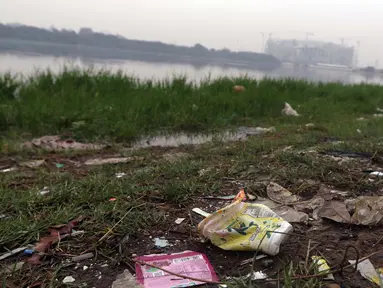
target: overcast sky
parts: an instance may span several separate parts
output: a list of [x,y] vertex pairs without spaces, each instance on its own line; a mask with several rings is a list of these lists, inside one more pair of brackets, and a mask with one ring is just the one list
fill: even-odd
[[0,0],[0,21],[6,23],[15,22],[45,27],[69,28],[77,30],[81,27],[90,27],[98,31],[117,33],[129,38],[148,40],[157,40],[177,44],[192,45],[198,42],[210,48],[221,48],[226,47],[233,50],[243,50],[260,51],[262,43],[261,32],[273,33],[272,37],[286,38],[291,37],[304,39],[306,31],[315,34],[311,39],[331,40],[339,43],[342,36],[346,43],[354,45],[360,40],[360,63],[366,65],[375,64],[375,60],[380,59],[383,63],[383,35],[379,33],[383,27],[383,0],[254,0],[65,0]]

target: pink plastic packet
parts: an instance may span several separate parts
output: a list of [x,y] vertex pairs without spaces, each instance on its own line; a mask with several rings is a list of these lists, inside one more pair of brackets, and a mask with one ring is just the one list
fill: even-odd
[[[214,269],[207,258],[205,254],[191,251],[184,251],[184,252],[173,254],[156,254],[137,257],[135,260],[153,265],[181,275],[208,281],[213,281],[217,282],[219,281]],[[205,282],[196,281],[179,277],[166,273],[163,271],[149,266],[136,263],[136,278],[137,282],[147,288],[164,288],[187,287],[204,284]]]

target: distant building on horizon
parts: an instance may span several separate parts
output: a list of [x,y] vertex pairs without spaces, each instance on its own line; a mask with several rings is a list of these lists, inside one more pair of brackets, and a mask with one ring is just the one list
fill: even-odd
[[355,51],[354,47],[328,42],[311,40],[283,39],[270,38],[267,43],[266,51],[265,52],[279,59],[280,61],[302,65],[329,65],[333,66],[337,65],[352,68],[355,66]]

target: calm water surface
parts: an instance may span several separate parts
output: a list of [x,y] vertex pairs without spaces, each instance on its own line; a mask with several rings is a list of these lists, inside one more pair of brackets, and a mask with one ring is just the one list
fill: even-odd
[[358,83],[362,82],[378,84],[383,84],[383,78],[375,75],[363,75],[342,71],[337,71],[326,69],[296,69],[286,66],[270,72],[233,68],[227,68],[212,66],[194,67],[196,66],[182,64],[154,63],[127,60],[123,61],[119,60],[87,60],[76,58],[54,57],[49,56],[29,55],[0,54],[0,73],[9,72],[16,74],[19,73],[26,75],[32,74],[38,70],[42,70],[49,69],[54,72],[59,72],[65,66],[74,67],[100,69],[107,69],[113,71],[122,71],[127,74],[136,76],[142,79],[162,79],[171,77],[175,75],[187,75],[190,80],[199,81],[204,78],[209,76],[212,78],[223,76],[241,76],[246,75],[260,79],[266,76],[274,78],[286,77],[290,77],[315,81],[329,82],[338,81],[345,83]]

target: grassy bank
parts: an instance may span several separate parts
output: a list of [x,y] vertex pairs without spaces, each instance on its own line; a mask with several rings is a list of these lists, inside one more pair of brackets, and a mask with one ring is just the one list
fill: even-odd
[[[0,77],[0,133],[8,148],[0,151],[0,169],[16,167],[0,174],[0,254],[39,241],[48,234],[49,228],[81,217],[82,221],[74,229],[84,231],[83,235],[62,239],[40,254],[41,263],[29,264],[31,256],[21,253],[0,261],[0,277],[4,287],[63,287],[62,281],[67,275],[76,278],[71,287],[108,287],[125,268],[134,273],[133,256],[191,250],[205,253],[223,282],[228,281],[230,287],[267,287],[260,281],[249,286],[241,280],[234,282],[230,279],[248,274],[252,269],[241,262],[253,257],[254,253],[224,251],[207,242],[202,244],[196,227],[202,218],[190,211],[196,206],[210,213],[230,203],[202,198],[204,196],[234,195],[242,185],[248,193],[258,197],[267,197],[266,186],[270,181],[277,182],[305,201],[317,196],[330,201],[342,201],[359,196],[382,196],[382,179],[371,179],[365,169],[383,171],[383,149],[381,144],[383,118],[373,116],[378,107],[383,107],[383,87],[367,85],[316,84],[290,80],[255,80],[247,78],[207,80],[198,85],[188,83],[184,77],[162,82],[141,81],[118,74],[67,71],[57,76],[44,72],[22,81],[4,75]],[[332,269],[337,269],[349,260],[360,258],[383,249],[382,226],[372,227],[343,224],[321,218],[319,222],[294,223],[294,232],[275,257],[268,257],[274,264],[266,269],[260,260],[255,263],[255,271],[265,271],[269,277],[289,287],[321,288],[325,285],[316,268],[312,268],[310,255],[323,255]],[[204,132],[239,126],[276,126],[276,132],[253,137],[241,142],[213,142],[202,145],[131,150],[115,142],[134,139],[144,134],[179,131]],[[112,147],[98,151],[51,152],[38,149],[30,150],[12,149],[10,145],[28,138],[69,132],[87,141],[108,140]],[[334,272],[335,282],[345,287],[369,287],[369,282],[350,270]],[[87,160],[111,157],[130,157],[127,163],[109,165],[87,166]],[[285,102],[289,102],[303,116],[299,117],[280,116]],[[154,248],[154,237],[164,237],[173,245],[165,248]],[[71,262],[70,257],[93,252],[94,258],[78,263]],[[25,262],[23,269],[4,273],[4,268],[20,261]],[[234,84],[246,86],[246,92],[236,93],[231,90]],[[37,168],[22,164],[31,160],[44,160]],[[380,265],[381,259],[376,255],[369,258],[375,266]],[[342,155],[341,151],[364,152],[350,157]],[[180,217],[185,219],[179,226],[173,222]],[[346,194],[333,194],[338,189]],[[123,177],[117,178],[116,173],[122,173]],[[39,192],[46,186],[47,193]]]
[[[380,86],[364,85],[316,84],[293,80],[256,80],[248,78],[222,78],[214,80],[205,79],[199,86],[182,77],[161,81],[144,81],[121,74],[112,74],[108,72],[76,71],[72,70],[56,75],[43,71],[21,82],[7,75],[0,76],[0,133],[4,136],[14,133],[19,134],[25,132],[35,135],[54,134],[71,131],[77,136],[90,140],[96,138],[113,139],[119,141],[132,139],[144,134],[151,134],[161,131],[171,132],[180,130],[190,132],[217,130],[240,125],[283,125],[291,123],[304,123],[311,122],[324,125],[334,134],[350,134],[354,129],[355,118],[366,115],[370,116],[375,112],[377,107],[383,107],[383,90]],[[290,103],[303,117],[292,119],[281,118],[281,111],[285,102]],[[242,93],[233,93],[232,88],[234,84],[246,86],[246,91]],[[375,133],[383,128],[371,124],[365,129],[365,133]]]

